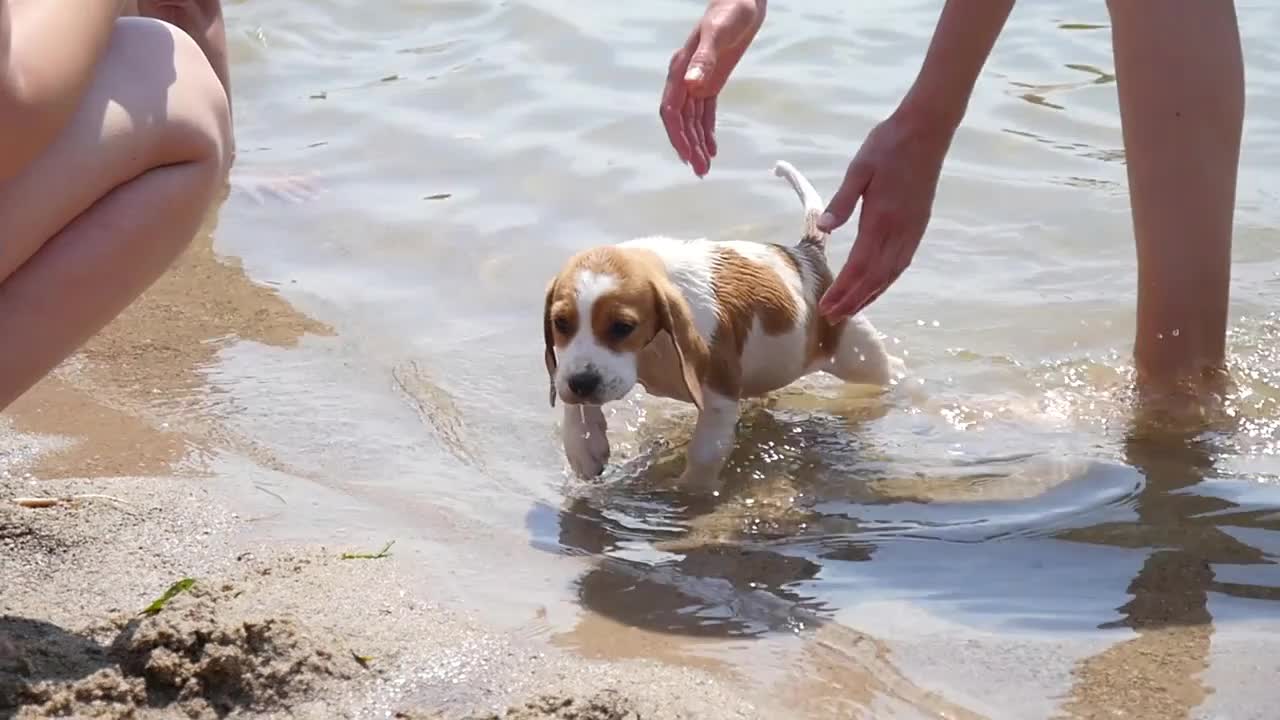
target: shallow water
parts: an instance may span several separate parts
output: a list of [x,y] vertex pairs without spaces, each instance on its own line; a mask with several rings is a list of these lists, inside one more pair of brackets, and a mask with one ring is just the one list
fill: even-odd
[[[649,232],[778,241],[799,227],[793,193],[768,173],[775,159],[788,158],[830,193],[860,140],[910,83],[937,12],[932,2],[779,4],[721,102],[720,156],[709,178],[697,181],[668,148],[656,111],[667,58],[701,9],[701,2],[592,3],[467,1],[359,3],[279,1],[229,4],[241,189],[284,172],[319,194],[291,198],[235,192],[221,210],[213,247],[337,332],[288,349],[238,343],[207,369],[210,411],[269,449],[285,469],[269,492],[296,507],[263,523],[271,532],[312,536],[393,534],[419,551],[430,578],[483,615],[517,626],[545,612],[544,632],[588,654],[649,657],[707,665],[795,694],[798,709],[820,717],[865,707],[886,713],[939,707],[937,697],[989,717],[1043,717],[1058,708],[1127,707],[1118,689],[1155,683],[1162,713],[1242,716],[1280,698],[1263,672],[1278,667],[1270,652],[1235,661],[1227,650],[1278,637],[1280,525],[1280,213],[1274,174],[1280,155],[1280,10],[1259,0],[1238,3],[1246,41],[1249,102],[1237,214],[1231,346],[1238,381],[1227,429],[1194,437],[1145,439],[1130,432],[1126,402],[1135,272],[1105,4],[1045,1],[1020,5],[988,65],[944,171],[931,228],[911,269],[868,313],[908,364],[912,377],[881,400],[852,395],[826,380],[813,379],[747,411],[725,491],[713,501],[684,493],[672,482],[689,429],[689,410],[637,395],[610,411],[615,463],[600,485],[567,478],[547,397],[538,328],[544,284],[573,250]],[[828,254],[841,259],[853,238],[840,232]]]

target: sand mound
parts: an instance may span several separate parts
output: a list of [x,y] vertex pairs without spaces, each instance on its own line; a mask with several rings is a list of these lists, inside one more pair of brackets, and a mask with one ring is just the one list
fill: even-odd
[[151,711],[167,709],[170,717],[175,709],[193,718],[218,718],[236,710],[267,710],[286,706],[289,700],[306,696],[325,680],[351,677],[356,663],[303,632],[292,620],[273,617],[253,617],[227,607],[239,592],[228,586],[211,592],[198,586],[178,596],[156,615],[113,622],[116,635],[109,645],[94,648],[92,641],[34,622],[10,623],[11,646],[0,658],[0,716],[9,708],[18,708],[18,717],[69,716],[103,718],[145,718]]

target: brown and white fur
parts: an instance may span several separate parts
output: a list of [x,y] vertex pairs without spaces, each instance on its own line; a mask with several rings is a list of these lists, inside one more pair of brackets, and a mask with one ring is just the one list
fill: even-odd
[[693,403],[699,412],[688,452],[682,483],[713,484],[733,446],[740,399],[765,395],[813,372],[826,372],[851,383],[886,386],[901,369],[901,361],[889,355],[871,323],[860,315],[831,324],[816,310],[817,302],[833,280],[825,258],[826,235],[816,225],[825,205],[811,183],[790,164],[780,160],[773,171],[790,183],[803,204],[803,235],[797,244],[788,246],[744,241],[691,240],[654,236],[588,249],[571,258],[547,288],[544,313],[545,359],[553,408],[558,395],[565,405],[563,435],[565,454],[575,472],[587,478],[600,475],[611,454],[601,405],[624,398],[638,381],[651,394]]

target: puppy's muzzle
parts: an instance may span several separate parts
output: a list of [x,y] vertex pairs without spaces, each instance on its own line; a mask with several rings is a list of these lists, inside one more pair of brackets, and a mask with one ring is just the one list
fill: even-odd
[[576,400],[583,402],[593,402],[602,384],[603,379],[600,373],[594,369],[590,368],[573,374],[568,377],[566,384]]

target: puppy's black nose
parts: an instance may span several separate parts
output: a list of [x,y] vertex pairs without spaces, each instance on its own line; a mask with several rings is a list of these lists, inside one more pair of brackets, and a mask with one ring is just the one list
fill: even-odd
[[568,387],[576,396],[585,398],[591,396],[600,386],[602,379],[599,373],[592,371],[583,371],[570,376],[568,380]]

